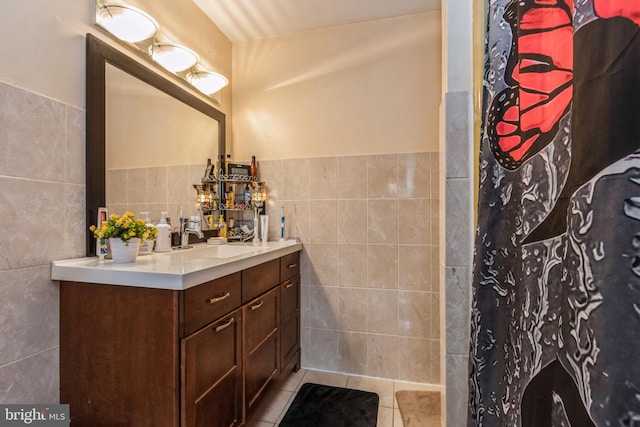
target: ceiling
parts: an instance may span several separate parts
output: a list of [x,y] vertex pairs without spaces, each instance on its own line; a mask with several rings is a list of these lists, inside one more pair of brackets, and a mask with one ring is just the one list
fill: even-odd
[[386,18],[440,9],[440,0],[193,0],[210,18],[232,42],[264,38],[327,27]]

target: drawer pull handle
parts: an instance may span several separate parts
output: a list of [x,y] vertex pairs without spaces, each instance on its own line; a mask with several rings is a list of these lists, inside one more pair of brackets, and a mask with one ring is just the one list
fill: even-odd
[[285,285],[286,290],[287,289],[288,289],[294,286],[295,284],[295,282],[291,282]]
[[228,291],[226,294],[213,297],[207,300],[209,302],[207,303],[213,304],[222,301],[226,299],[230,296],[230,293]]
[[234,319],[233,318],[229,318],[222,324],[215,327],[215,332],[219,332],[229,327],[234,321]]
[[293,263],[295,264],[289,264],[288,267],[290,269],[297,267],[297,263]]
[[261,301],[251,306],[250,307],[250,308],[252,311],[258,309],[262,307],[264,303],[264,300]]

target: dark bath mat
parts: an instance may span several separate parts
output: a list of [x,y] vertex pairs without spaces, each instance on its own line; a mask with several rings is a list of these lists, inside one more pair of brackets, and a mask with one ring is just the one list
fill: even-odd
[[379,396],[375,393],[351,389],[309,383],[305,383],[300,389],[278,427],[376,427],[379,400]]

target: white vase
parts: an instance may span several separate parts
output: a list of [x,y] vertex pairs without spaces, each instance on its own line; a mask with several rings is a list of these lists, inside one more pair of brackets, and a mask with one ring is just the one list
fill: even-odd
[[140,238],[133,238],[126,242],[123,241],[119,238],[109,238],[109,244],[112,258],[115,263],[131,263],[136,261],[140,244]]

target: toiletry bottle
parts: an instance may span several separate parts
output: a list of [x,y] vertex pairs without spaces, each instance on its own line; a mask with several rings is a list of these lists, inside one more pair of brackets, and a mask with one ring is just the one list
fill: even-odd
[[158,235],[156,241],[155,248],[155,252],[167,252],[171,251],[171,226],[168,224],[166,219],[168,214],[167,212],[161,212],[161,218],[160,222],[156,227],[158,230]]
[[247,184],[244,190],[243,199],[245,209],[251,207],[251,190],[248,184]]
[[256,158],[257,157],[253,156],[252,157],[250,168],[250,174],[253,179],[253,180],[257,181],[258,177],[258,171],[257,167]]
[[224,216],[221,214],[219,217],[218,223],[219,237],[223,237],[226,238],[227,234],[227,226],[224,220]]
[[228,188],[226,206],[228,208],[233,208],[235,204],[235,197],[233,189],[233,186],[229,186]]
[[[99,262],[104,262],[108,250],[106,241],[103,243],[100,238],[96,238],[96,254],[99,258]],[[100,230],[102,226],[102,223],[107,221],[108,217],[108,211],[106,207],[98,207],[98,214],[96,226],[96,229]]]
[[[139,248],[138,254],[140,255],[145,254],[149,254],[152,252],[154,245],[154,241],[152,240],[143,240],[140,245]],[[141,217],[142,215],[144,219],[147,227],[153,227],[153,225],[149,217],[150,212],[141,212]]]
[[260,215],[260,221],[261,239],[262,243],[266,243],[268,239],[268,224],[269,216],[267,215]]
[[218,198],[215,186],[212,186],[211,189],[211,202],[212,210],[217,210],[218,208]]

